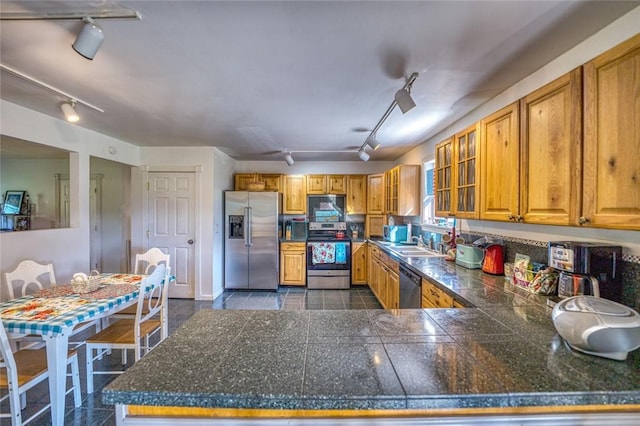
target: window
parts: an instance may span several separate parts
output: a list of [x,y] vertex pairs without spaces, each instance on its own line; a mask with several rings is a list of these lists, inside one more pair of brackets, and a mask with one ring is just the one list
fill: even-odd
[[435,189],[434,174],[435,162],[434,160],[423,163],[424,179],[423,214],[422,221],[423,225],[440,226],[449,228],[453,226],[455,218],[440,218],[435,216]]

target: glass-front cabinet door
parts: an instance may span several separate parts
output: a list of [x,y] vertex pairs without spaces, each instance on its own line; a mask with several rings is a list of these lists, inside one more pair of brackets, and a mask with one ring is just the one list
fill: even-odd
[[474,125],[455,135],[455,146],[454,148],[456,161],[455,168],[455,188],[454,192],[456,198],[454,212],[456,217],[469,218],[478,218],[479,211],[477,207],[477,184],[478,180],[477,171],[477,153],[478,133],[477,124]]
[[453,196],[452,189],[452,177],[453,137],[436,145],[435,166],[434,170],[435,200],[435,215],[439,217],[446,217],[454,215],[452,203]]

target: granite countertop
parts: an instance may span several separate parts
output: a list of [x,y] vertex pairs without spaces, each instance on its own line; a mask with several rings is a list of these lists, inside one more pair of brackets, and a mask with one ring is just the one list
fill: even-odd
[[204,310],[197,313],[157,347],[103,390],[103,402],[109,404],[235,408],[312,409],[412,409],[629,404],[640,404],[640,350],[634,351],[622,362],[582,354],[569,349],[555,331],[544,296],[534,295],[508,284],[504,278],[462,268],[441,258],[400,259],[473,308],[447,309],[320,311],[266,311]]

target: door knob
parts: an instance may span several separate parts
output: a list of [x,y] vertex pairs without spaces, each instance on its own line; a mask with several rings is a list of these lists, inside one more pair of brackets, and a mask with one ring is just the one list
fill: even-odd
[[194,240],[192,239],[190,239],[186,242],[190,245],[194,244]]

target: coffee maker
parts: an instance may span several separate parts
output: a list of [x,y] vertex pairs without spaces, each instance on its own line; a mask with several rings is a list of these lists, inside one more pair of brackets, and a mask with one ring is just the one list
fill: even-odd
[[549,266],[561,271],[558,283],[558,297],[563,298],[580,295],[590,295],[604,298],[621,303],[622,296],[621,271],[622,248],[618,246],[600,243],[561,241],[548,243],[548,260]]

